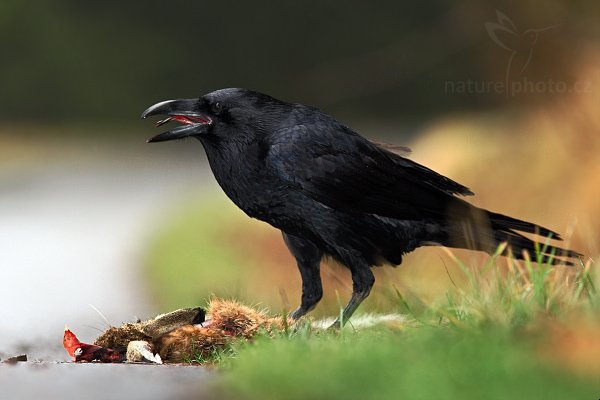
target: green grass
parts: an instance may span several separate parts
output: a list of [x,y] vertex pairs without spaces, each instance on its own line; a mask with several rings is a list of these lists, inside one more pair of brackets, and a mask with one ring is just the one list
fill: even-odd
[[[507,274],[498,280],[497,265],[492,257],[487,273],[477,275],[467,270],[472,286],[447,297],[447,301],[431,307],[412,317],[413,322],[400,329],[380,326],[358,332],[348,325],[339,333],[302,331],[274,338],[265,337],[232,353],[224,366],[226,371],[220,388],[237,398],[260,399],[328,399],[332,398],[365,399],[407,398],[412,399],[578,399],[598,398],[600,391],[599,376],[582,376],[562,366],[560,359],[553,359],[546,331],[548,318],[562,319],[573,313],[596,313],[590,277],[586,272],[575,273],[572,287],[558,286],[545,265],[535,269],[531,264],[525,270]],[[522,274],[527,274],[530,280],[524,280]]]
[[[580,325],[594,326],[600,339],[600,323],[594,264],[590,262],[572,267],[554,267],[529,260],[517,262],[509,258],[498,256],[501,249],[481,265],[469,266],[449,252],[452,265],[447,275],[455,285],[432,301],[426,301],[396,288],[390,291],[396,309],[381,309],[382,314],[402,310],[409,322],[398,326],[379,326],[357,330],[349,323],[340,333],[318,332],[307,328],[291,329],[277,337],[262,336],[251,343],[240,343],[204,359],[189,359],[190,363],[215,362],[223,371],[217,385],[218,390],[234,398],[259,399],[379,399],[394,398],[417,399],[595,399],[600,397],[600,369],[583,371],[561,355],[570,353],[570,343],[553,334],[553,327],[558,326],[576,334]],[[241,265],[250,269],[253,261],[231,250],[221,234],[224,224],[238,224],[238,216],[226,210],[215,217],[214,205],[176,215],[157,236],[150,253],[150,281],[163,305],[174,308],[186,305],[194,299],[199,286],[190,279],[182,279],[179,271],[202,267],[189,264],[210,262],[210,268],[202,268],[204,290],[226,286],[239,281]]]
[[[582,314],[588,322],[594,320],[597,313],[595,288],[588,267],[581,266],[574,271],[562,271],[547,265],[535,265],[530,260],[520,265],[511,260],[512,268],[502,273],[500,266],[505,259],[495,255],[476,271],[463,266],[470,285],[447,295],[446,299],[410,316],[413,321],[400,329],[381,326],[357,332],[349,325],[340,333],[301,331],[274,338],[263,338],[232,353],[225,365],[225,375],[221,388],[235,397],[253,399],[327,399],[331,398],[362,399],[406,398],[411,399],[577,399],[597,398],[600,393],[599,375],[578,375],[555,358],[547,335],[548,321],[558,321]],[[399,292],[399,300],[409,313],[412,308]]]
[[[539,318],[561,318],[574,313],[596,313],[597,309],[597,297],[591,261],[585,264],[580,260],[574,267],[554,266],[544,263],[541,255],[536,255],[537,262],[533,262],[528,256],[524,261],[516,261],[511,257],[499,257],[506,247],[503,243],[491,257],[482,265],[470,268],[457,258],[448,249],[447,251],[466,277],[468,284],[464,287],[460,287],[451,293],[447,293],[445,300],[431,306],[429,312],[449,321],[458,327],[472,329],[490,325],[512,329],[536,323]],[[552,257],[544,260],[551,264]]]
[[319,336],[294,336],[289,338],[263,339],[250,346],[245,346],[227,365],[220,387],[235,398],[264,399],[462,399],[583,399],[597,398],[600,388],[598,381],[580,378],[560,370],[556,365],[546,365],[535,353],[535,344],[531,338],[515,336],[490,328],[475,332],[466,332],[445,327],[417,327],[401,332],[391,331],[387,332],[348,334],[341,337],[330,334]]

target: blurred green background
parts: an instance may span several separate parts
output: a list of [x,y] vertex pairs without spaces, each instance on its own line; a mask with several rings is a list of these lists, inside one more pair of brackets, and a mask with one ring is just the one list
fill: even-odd
[[572,83],[588,51],[598,46],[600,6],[596,1],[478,1],[380,2],[372,5],[357,1],[337,2],[211,2],[205,1],[83,2],[71,0],[39,1],[4,0],[0,6],[0,33],[2,92],[0,99],[0,119],[4,122],[113,122],[133,124],[145,106],[164,98],[196,96],[223,87],[247,87],[282,98],[312,104],[353,122],[397,120],[419,123],[441,114],[546,103],[557,96],[539,93],[507,97],[504,93],[444,93],[447,81],[504,81],[509,52],[494,42],[483,24],[498,21],[497,10],[506,15],[519,34],[501,38],[510,47],[525,53],[532,39],[521,35],[530,29],[557,26],[541,33],[525,74],[531,81],[562,80]]

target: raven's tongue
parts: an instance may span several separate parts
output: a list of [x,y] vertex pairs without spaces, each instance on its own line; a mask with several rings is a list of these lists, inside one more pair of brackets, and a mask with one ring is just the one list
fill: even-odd
[[206,119],[199,117],[195,118],[193,117],[189,117],[181,115],[174,115],[159,121],[156,123],[156,127],[158,127],[167,123],[173,120],[181,123],[185,124],[206,123],[208,121]]

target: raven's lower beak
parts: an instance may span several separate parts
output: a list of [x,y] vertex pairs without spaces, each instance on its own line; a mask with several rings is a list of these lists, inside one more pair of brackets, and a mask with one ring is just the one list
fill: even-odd
[[199,112],[200,104],[199,99],[178,99],[174,100],[165,101],[155,104],[144,111],[141,117],[144,119],[149,116],[156,115],[167,115],[168,117],[157,122],[156,125],[158,127],[171,121],[175,121],[184,124],[184,126],[180,126],[168,131],[159,134],[147,140],[147,142],[160,142],[184,138],[189,136],[201,134],[206,132],[212,123],[212,119],[209,116]]

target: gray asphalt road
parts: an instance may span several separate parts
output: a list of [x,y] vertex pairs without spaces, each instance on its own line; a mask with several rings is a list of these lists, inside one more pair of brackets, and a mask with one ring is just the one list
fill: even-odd
[[214,390],[210,386],[212,379],[216,372],[202,367],[186,366],[168,366],[109,364],[37,363],[21,363],[14,365],[0,365],[0,397],[4,400],[39,399],[58,400],[74,399],[97,400],[118,400],[123,399],[130,400],[195,399],[214,398]]
[[55,363],[70,359],[62,347],[63,328],[66,322],[82,341],[91,342],[106,325],[89,304],[95,305],[114,325],[140,317],[150,316],[154,311],[147,295],[139,267],[148,235],[164,216],[164,211],[188,192],[215,189],[200,146],[196,143],[171,143],[160,146],[145,144],[143,139],[105,143],[69,140],[44,143],[35,140],[0,148],[0,359],[26,352],[31,360],[45,360],[45,363],[28,363],[11,366],[0,364],[0,399],[42,398],[74,398],[73,393],[87,393],[80,398],[145,399],[177,398],[177,394],[194,390],[209,378],[207,372],[197,367],[170,367],[130,365],[82,365]]

